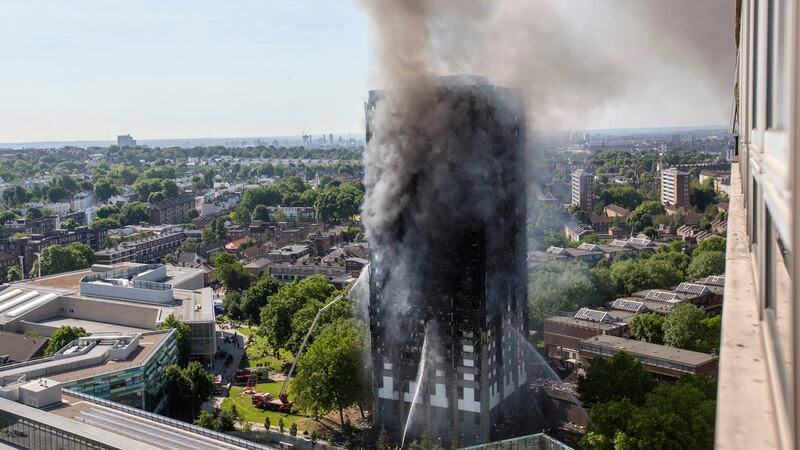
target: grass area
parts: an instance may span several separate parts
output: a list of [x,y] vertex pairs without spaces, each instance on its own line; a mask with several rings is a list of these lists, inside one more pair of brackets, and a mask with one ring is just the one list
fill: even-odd
[[257,329],[253,328],[242,327],[235,330],[245,336],[252,336],[253,340],[247,347],[246,352],[243,356],[240,362],[239,368],[254,367],[268,367],[271,373],[284,373],[284,367],[291,364],[293,356],[289,351],[282,349],[279,352],[280,357],[275,357],[271,349],[268,345],[265,337],[256,335]]
[[[255,407],[251,402],[251,396],[242,394],[243,387],[239,386],[232,386],[229,391],[227,396],[223,401],[221,405],[221,409],[230,410],[233,404],[247,421],[263,425],[265,418],[269,417],[272,427],[277,427],[279,419],[283,418],[286,431],[288,430],[292,422],[296,423],[300,431],[311,431],[316,428],[316,422],[310,418],[305,416],[294,414],[285,414],[277,412],[264,410]],[[283,382],[267,382],[257,384],[255,389],[259,392],[268,392],[277,398]]]

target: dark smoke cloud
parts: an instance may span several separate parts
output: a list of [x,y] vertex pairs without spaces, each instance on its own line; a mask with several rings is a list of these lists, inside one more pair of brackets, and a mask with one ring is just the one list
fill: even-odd
[[359,0],[371,18],[376,52],[380,65],[380,85],[387,88],[410,87],[424,89],[424,78],[439,74],[472,73],[488,76],[495,83],[521,89],[525,96],[530,113],[529,121],[535,128],[567,128],[584,126],[607,108],[620,103],[644,103],[666,98],[686,98],[686,117],[695,118],[694,109],[724,119],[732,90],[733,66],[735,60],[733,2],[728,0],[492,0]]

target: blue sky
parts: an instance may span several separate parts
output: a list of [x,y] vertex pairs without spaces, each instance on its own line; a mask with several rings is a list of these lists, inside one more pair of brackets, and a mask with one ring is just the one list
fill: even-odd
[[363,103],[369,70],[366,17],[349,1],[331,0],[277,1],[150,1],[0,1],[0,141],[98,139],[129,132],[138,138],[254,136],[289,134],[335,132],[356,132],[362,127]]
[[[107,139],[127,132],[140,139],[195,137],[242,137],[334,133],[363,133],[363,103],[367,90],[376,87],[377,71],[371,51],[368,18],[352,0],[224,0],[159,0],[0,0],[0,142]],[[662,88],[644,96],[620,98],[603,106],[600,115],[586,127],[615,127],[723,124],[730,100],[703,97],[703,107],[675,100],[674,88]],[[571,0],[564,3],[575,10],[567,12],[577,21],[596,22],[595,13],[582,13],[587,3]],[[656,87],[669,81],[674,86],[692,82],[674,74],[648,84]]]

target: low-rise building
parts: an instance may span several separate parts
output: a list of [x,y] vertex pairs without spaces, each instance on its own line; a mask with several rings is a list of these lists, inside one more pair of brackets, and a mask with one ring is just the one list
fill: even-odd
[[48,337],[61,326],[79,326],[93,334],[108,333],[137,334],[155,330],[170,314],[190,325],[192,344],[191,358],[210,365],[216,352],[215,321],[212,289],[205,287],[204,271],[196,269],[156,264],[125,263],[114,266],[95,265],[90,269],[9,283],[0,287],[0,329],[20,333],[35,333]]
[[186,233],[182,231],[168,232],[134,241],[124,242],[114,247],[95,252],[96,263],[110,265],[126,262],[136,262],[143,263],[160,261],[166,255],[175,252],[178,248],[187,238]]
[[713,355],[697,352],[610,335],[597,335],[586,339],[580,343],[580,361],[582,365],[589,365],[597,357],[608,358],[622,351],[632,354],[652,374],[658,378],[671,379],[676,379],[685,374],[698,375],[715,378],[718,370],[718,357]]
[[595,310],[590,308],[581,308],[577,313],[563,313],[544,317],[544,333],[545,355],[557,368],[571,370],[577,363],[581,342],[587,338],[602,334],[620,336],[627,334],[628,330],[628,323],[615,319],[606,311]]

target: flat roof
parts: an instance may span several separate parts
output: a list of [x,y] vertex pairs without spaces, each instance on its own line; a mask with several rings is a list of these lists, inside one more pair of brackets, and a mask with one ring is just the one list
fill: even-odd
[[57,316],[40,321],[33,322],[42,325],[56,327],[66,326],[81,327],[91,334],[113,332],[117,332],[125,334],[138,333],[149,331],[148,329],[125,326],[111,323],[60,316]]
[[[67,415],[55,414],[0,397],[0,410],[73,434],[78,435],[112,448],[135,448],[145,450],[156,450],[160,448],[146,444],[134,436],[126,437],[110,431],[97,428],[71,419]],[[35,448],[32,441],[27,448]]]
[[[119,371],[138,366],[144,363],[145,360],[158,349],[167,336],[169,329],[152,334],[141,336],[137,348],[129,355],[128,359],[121,361],[114,361],[108,360],[102,364],[98,365],[65,372],[54,375],[50,375],[47,377],[57,381],[66,382],[88,378],[93,376],[112,371]],[[110,346],[105,346],[106,351]]]
[[[215,439],[211,437],[180,428],[173,427],[165,423],[155,420],[150,420],[163,416],[151,415],[143,417],[64,394],[61,403],[51,410],[52,415],[74,421],[90,427],[137,441],[138,446],[124,448],[140,448],[145,445],[149,448],[156,448],[166,450],[215,450],[219,449],[228,450],[241,449],[242,447]],[[271,449],[272,447],[262,446],[262,448]],[[253,442],[253,446],[259,445]]]
[[698,366],[718,358],[709,354],[686,350],[677,348],[609,335],[599,335],[584,340],[582,344],[587,344],[610,348],[620,351],[624,351],[636,356],[641,356],[671,361],[693,366]]
[[626,325],[623,323],[608,323],[598,322],[580,319],[577,319],[571,316],[565,316],[555,315],[551,316],[545,317],[545,322],[550,321],[580,327],[607,330],[616,329]]
[[[83,360],[89,360],[100,357],[112,347],[107,344],[98,344],[85,355],[46,361],[39,363],[0,372],[0,379],[6,376],[25,373],[29,371],[41,369],[52,369],[54,373],[46,374],[47,378],[62,382],[68,382],[87,378],[104,373],[123,370],[141,365],[161,344],[170,330],[165,330],[141,336],[137,347],[126,360],[120,361],[107,360],[99,364],[71,369],[76,361]],[[61,366],[65,370],[59,372]]]

